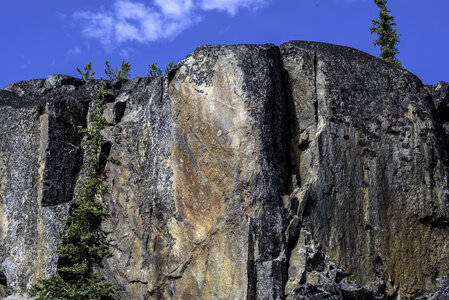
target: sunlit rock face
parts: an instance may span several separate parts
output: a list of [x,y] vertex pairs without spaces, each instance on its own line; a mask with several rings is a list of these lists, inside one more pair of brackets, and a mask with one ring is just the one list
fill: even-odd
[[[413,297],[441,298],[449,294],[445,276],[449,275],[449,227],[447,137],[445,127],[449,91],[447,83],[426,87],[412,74],[354,49],[321,43],[291,42],[280,46],[264,45],[202,46],[175,66],[167,77],[109,81],[108,86],[112,91],[105,113],[109,125],[102,133],[111,143],[104,151],[121,162],[120,166],[106,164],[111,192],[104,198],[113,216],[106,225],[119,248],[98,272],[125,288],[126,299],[377,299]],[[16,83],[0,91],[0,296],[26,294],[31,284],[55,271],[57,262],[55,234],[63,227],[61,221],[76,197],[76,187],[82,179],[83,152],[76,126],[85,126],[90,103],[95,100],[97,81],[86,83],[68,76],[52,75],[46,79]]]
[[285,222],[281,195],[287,193],[288,178],[287,141],[284,125],[287,118],[282,92],[279,48],[268,46],[201,47],[177,66],[177,70],[172,72],[170,79],[157,79],[143,83],[140,88],[122,89],[115,101],[125,101],[127,105],[123,118],[104,133],[112,142],[111,154],[122,162],[120,167],[110,166],[112,191],[110,198],[114,216],[111,220],[112,231],[122,251],[108,262],[108,267],[122,270],[113,277],[122,284],[128,285],[135,298],[195,298],[242,299],[256,294],[275,299],[282,299],[284,278],[287,261],[282,241]]

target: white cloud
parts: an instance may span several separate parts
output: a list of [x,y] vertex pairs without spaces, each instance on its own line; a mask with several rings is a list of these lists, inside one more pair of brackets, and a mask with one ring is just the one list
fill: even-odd
[[84,25],[82,32],[86,37],[99,39],[105,46],[111,45],[113,41],[114,33],[113,28],[115,20],[114,17],[106,13],[79,12],[74,15],[75,18],[85,21],[83,25]]
[[185,15],[186,13],[190,13],[193,8],[194,8],[194,4],[192,0],[173,0],[169,1],[165,0],[155,0],[155,4],[161,9],[163,14],[167,16],[177,17]]
[[82,34],[87,37],[97,39],[107,48],[112,48],[114,45],[134,41],[144,43],[152,42],[161,39],[166,39],[173,38],[189,27],[201,20],[205,11],[215,10],[227,12],[231,15],[235,15],[240,8],[256,9],[267,3],[268,0],[147,0],[143,3],[132,0],[115,0],[114,5],[109,9],[98,12],[86,11],[78,12],[73,15],[77,20],[81,21],[82,26]]
[[136,26],[131,24],[125,20],[121,20],[115,24],[114,29],[115,29],[117,42],[121,43],[122,42],[126,42],[130,40],[136,40],[140,42],[144,41],[143,40],[143,36],[142,38],[139,28]]
[[69,49],[67,52],[68,55],[72,55],[81,54],[82,51],[81,50],[77,45],[76,47]]
[[225,11],[232,15],[235,15],[239,8],[244,7],[252,9],[256,9],[268,3],[264,0],[202,0],[200,5],[202,9],[207,10],[218,10]]
[[123,48],[125,49],[121,49],[119,52],[119,55],[124,58],[126,59],[129,58],[130,54],[132,51],[132,49],[128,48]]

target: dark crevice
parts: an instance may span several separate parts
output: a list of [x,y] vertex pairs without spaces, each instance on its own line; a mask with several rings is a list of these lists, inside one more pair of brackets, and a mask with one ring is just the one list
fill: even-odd
[[[165,81],[164,78],[161,78],[160,83],[161,84],[160,103],[162,104],[163,102],[165,90],[165,86],[164,85]],[[168,86],[170,81],[169,81],[167,85]]]
[[[278,68],[279,68],[277,77],[280,77],[280,93],[282,100],[280,103],[280,108],[282,116],[280,125],[282,129],[282,131],[275,134],[283,137],[280,142],[282,142],[281,154],[280,160],[282,164],[283,176],[282,175],[284,185],[280,188],[282,195],[291,193],[293,189],[292,179],[293,167],[292,147],[291,116],[290,117],[291,110],[289,107],[289,96],[287,91],[287,87],[285,75],[286,73],[283,66],[282,57],[278,47],[277,49]],[[282,278],[284,287],[287,278]],[[285,266],[284,264],[281,268]]]
[[[286,155],[288,176],[290,183],[288,189],[288,194],[292,194],[294,189],[300,185],[299,158],[301,152],[305,150],[305,147],[308,147],[308,143],[299,144],[299,138],[300,134],[299,130],[298,113],[296,109],[293,92],[293,88],[290,75],[284,66],[281,52],[280,56],[281,76],[281,87],[284,100],[285,118],[284,117],[286,136]],[[285,263],[282,269],[282,292],[284,292],[288,281],[288,270],[290,266],[290,260],[291,254],[297,242],[301,225],[298,218],[291,214],[286,211],[285,221],[282,240],[285,254]],[[293,230],[298,232],[289,232]],[[282,294],[282,298],[286,297]]]
[[[297,180],[290,186],[295,187],[301,186],[300,185],[299,162],[300,154],[309,148],[309,141],[305,141],[299,144],[300,131],[298,118],[298,113],[296,109],[295,101],[293,92],[293,88],[290,75],[286,69],[282,65],[282,88],[285,95],[288,120],[289,146],[290,151],[289,155],[290,165],[290,175],[296,175],[296,179],[292,176],[292,181]],[[302,215],[306,214],[307,210],[311,208],[311,203],[307,200],[301,213],[301,217],[292,214],[287,217],[284,237],[284,241],[286,260],[285,270],[283,271],[284,283],[284,289],[288,280],[288,272],[291,254],[297,243],[301,226]],[[314,51],[313,56],[313,84],[312,98],[311,100],[314,106],[314,110],[316,126],[318,126],[318,107],[317,84],[317,55]],[[281,64],[282,62],[282,53],[281,55]],[[290,194],[294,191],[292,188]]]
[[382,273],[381,269],[383,265],[383,262],[381,257],[380,256],[376,256],[372,263],[374,272],[377,277],[382,278]]
[[282,130],[281,135],[283,135],[282,144],[283,142],[283,154],[281,158],[285,173],[287,173],[283,177],[286,181],[280,189],[282,194],[291,194],[294,186],[297,186],[298,182],[292,183],[294,171],[297,179],[299,178],[298,169],[295,162],[297,157],[294,151],[296,143],[297,130],[298,126],[297,125],[295,107],[291,96],[292,92],[290,80],[287,72],[284,68],[281,55],[279,51],[279,62],[280,86],[281,104],[282,124],[276,124],[281,126]]
[[129,281],[128,283],[133,284],[134,283],[135,284],[136,283],[146,285],[148,284],[148,282],[137,280],[131,280],[133,281]]
[[167,76],[168,80],[168,84],[170,84],[170,83],[174,78],[176,74],[176,72],[180,69],[182,65],[180,64],[175,65],[170,71],[169,71]]
[[316,126],[318,126],[318,100],[317,81],[317,54],[318,53],[314,52],[314,91],[313,96],[314,100],[315,118]]
[[45,104],[40,104],[39,106],[38,104],[37,112],[37,116],[39,116],[39,117],[44,114],[46,113],[45,110]]
[[121,102],[116,102],[114,106],[115,112],[115,122],[116,124],[120,122],[124,115],[126,107],[127,102],[123,101],[119,101]]
[[111,142],[109,141],[108,141],[103,145],[102,146],[100,151],[99,164],[101,169],[105,169],[104,168],[107,162],[107,158],[109,157],[112,146]]
[[253,300],[257,299],[257,273],[254,254],[255,250],[254,239],[253,233],[255,229],[252,219],[250,219],[248,229],[248,246],[247,269],[247,278],[248,282],[247,291],[247,300]]
[[4,285],[2,286],[7,287],[7,280],[6,275],[2,272],[0,270],[0,285]]
[[296,178],[296,182],[291,182],[289,186],[288,194],[292,194],[294,187],[299,186],[299,166],[297,162],[300,152],[298,148],[299,136],[297,115],[296,108],[294,103],[292,86],[290,76],[286,69],[284,67],[282,61],[282,55],[281,58],[281,74],[282,86],[281,86],[284,99],[285,106],[286,112],[286,124],[285,126],[288,138],[286,147],[288,155],[287,158],[289,160],[288,167],[288,174],[292,181],[294,180],[293,176],[294,174]]
[[449,229],[449,219],[446,217],[442,216],[435,219],[433,216],[429,216],[419,219],[419,222],[427,226],[434,228],[445,229]]
[[[115,81],[106,81],[106,89],[114,91],[115,90],[120,90],[122,85],[122,80],[116,80],[118,81],[113,80]],[[111,103],[115,102],[116,96],[114,93],[108,93],[104,95],[105,102],[107,103]],[[96,101],[91,101],[91,103],[94,103]],[[98,89],[98,85],[96,88]]]
[[[285,109],[285,131],[287,132],[286,149],[287,156],[286,157],[287,161],[286,166],[288,173],[288,178],[290,179],[290,183],[288,187],[288,194],[292,193],[294,188],[298,186],[299,172],[299,168],[297,162],[299,155],[298,147],[297,146],[299,133],[298,132],[298,124],[296,111],[293,99],[293,94],[290,76],[283,66],[282,57],[282,53],[280,57],[281,73],[281,86]],[[282,271],[283,278],[282,289],[284,292],[288,279],[288,274],[291,252],[294,246],[295,245],[290,245],[286,239],[285,233],[283,236],[284,249],[286,258],[285,261],[285,265]],[[289,224],[293,216],[289,216],[285,223],[284,233],[288,228]],[[249,297],[249,289],[248,291],[248,299],[256,299],[256,294],[252,295],[252,298]]]
[[439,117],[442,124],[448,123],[449,121],[449,107],[445,106],[439,106],[436,111],[438,116]]
[[306,141],[308,142],[304,142],[299,145],[298,144],[298,148],[299,152],[302,152],[308,149],[310,142]]

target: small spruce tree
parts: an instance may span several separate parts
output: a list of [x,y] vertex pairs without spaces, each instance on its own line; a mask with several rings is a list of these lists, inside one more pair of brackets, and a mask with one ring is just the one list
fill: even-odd
[[165,75],[166,77],[173,66],[174,64],[173,60],[171,60],[168,64],[165,69]]
[[92,64],[90,61],[88,64],[84,65],[83,70],[84,68],[85,72],[82,72],[79,67],[76,67],[77,71],[81,74],[81,79],[85,81],[86,82],[92,79],[93,79],[93,75],[95,74],[95,71],[92,72]]
[[[162,71],[157,65],[157,63],[152,63],[151,65],[147,65],[149,66],[148,77],[153,78],[161,77],[162,75]],[[173,60],[171,60],[165,68],[165,74],[163,75],[167,76],[174,64]]]
[[373,42],[374,46],[379,46],[381,51],[380,56],[382,59],[393,64],[397,66],[402,67],[401,62],[395,57],[399,52],[396,46],[399,42],[399,35],[395,27],[396,23],[393,16],[388,13],[392,12],[386,7],[387,3],[387,0],[374,0],[375,4],[380,8],[379,16],[379,20],[372,20],[373,25],[370,29],[370,32],[377,34],[377,38]]
[[156,78],[161,76],[162,75],[162,71],[157,65],[157,63],[151,63],[153,64],[149,65],[148,77],[152,78]]
[[110,217],[109,211],[102,201],[102,196],[108,193],[107,176],[104,166],[106,161],[110,161],[115,164],[119,164],[119,162],[106,156],[102,151],[106,143],[105,139],[100,133],[107,125],[106,119],[102,116],[106,106],[106,97],[110,92],[105,88],[105,83],[101,81],[97,93],[97,100],[92,110],[89,114],[89,126],[85,128],[79,128],[80,133],[84,136],[83,145],[85,149],[85,156],[86,160],[83,168],[86,178],[78,191],[78,197],[71,209],[67,218],[65,227],[60,235],[57,250],[59,257],[56,273],[47,279],[42,279],[32,288],[38,295],[38,300],[57,299],[61,300],[78,299],[82,300],[101,299],[114,299],[122,290],[115,285],[101,278],[94,273],[94,268],[102,267],[102,260],[112,256],[111,247],[116,248],[114,241],[108,237],[109,232],[105,231],[101,225]]
[[129,73],[131,69],[131,64],[123,59],[121,65],[120,69],[113,69],[110,65],[107,59],[105,62],[105,73],[109,80],[110,79],[116,79],[114,78],[123,79],[127,79],[130,75]]

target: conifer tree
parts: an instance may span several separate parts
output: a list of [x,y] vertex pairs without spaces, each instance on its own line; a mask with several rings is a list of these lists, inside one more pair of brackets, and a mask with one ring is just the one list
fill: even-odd
[[106,106],[106,98],[109,93],[102,80],[97,91],[97,100],[89,115],[89,127],[79,129],[80,133],[84,136],[83,145],[85,149],[85,156],[84,173],[86,177],[78,191],[78,197],[71,209],[67,218],[65,227],[60,235],[57,250],[59,257],[56,273],[47,279],[42,279],[32,288],[38,295],[38,300],[55,299],[65,300],[72,299],[113,299],[120,294],[120,289],[112,283],[97,276],[94,272],[94,268],[102,267],[102,259],[112,257],[111,247],[116,247],[113,240],[108,237],[109,232],[105,231],[101,225],[110,217],[109,211],[102,201],[102,196],[108,192],[108,188],[106,184],[107,176],[104,166],[106,161],[118,164],[116,160],[107,157],[102,151],[106,143],[105,139],[100,133],[107,125],[106,119],[102,116]]
[[377,38],[373,42],[374,46],[379,46],[381,51],[380,56],[382,59],[393,64],[397,66],[402,67],[401,62],[395,57],[399,52],[396,46],[399,42],[399,35],[395,27],[396,23],[393,16],[388,13],[392,12],[386,7],[387,3],[387,0],[373,0],[380,9],[379,16],[379,20],[372,20],[373,25],[374,26],[370,27],[370,32],[377,34]]
[[165,76],[168,76],[169,71],[170,71],[174,64],[173,60],[171,60],[168,64],[165,69]]
[[156,78],[161,76],[162,75],[162,71],[157,65],[157,63],[152,63],[151,65],[147,65],[149,66],[148,77],[152,78]]
[[129,73],[131,69],[131,64],[123,59],[121,65],[120,69],[113,69],[110,65],[108,60],[105,61],[105,70],[104,70],[107,77],[107,78],[111,80],[116,78],[121,79],[127,79],[130,75]]
[[[157,65],[157,63],[152,63],[151,65],[147,65],[149,66],[148,77],[153,78],[161,77],[162,75],[162,71]],[[169,71],[170,71],[174,64],[173,60],[171,60],[165,68],[165,76],[168,76]]]
[[81,74],[81,79],[85,81],[86,82],[92,79],[93,79],[93,75],[95,74],[95,71],[92,72],[92,64],[90,61],[88,64],[84,65],[83,70],[84,68],[85,72],[82,72],[79,67],[76,67],[77,71]]

